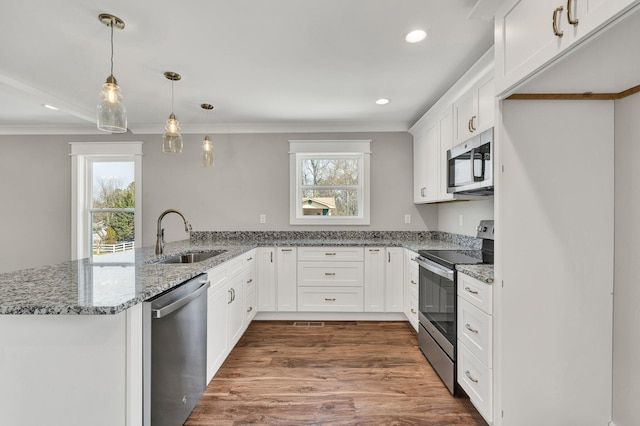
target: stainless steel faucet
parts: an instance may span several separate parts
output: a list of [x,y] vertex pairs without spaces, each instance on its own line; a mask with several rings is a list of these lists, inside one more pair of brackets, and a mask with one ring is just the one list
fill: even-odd
[[162,255],[163,253],[165,244],[164,239],[164,230],[161,224],[162,220],[167,214],[171,213],[175,213],[181,216],[184,222],[185,228],[185,232],[189,233],[192,229],[191,225],[187,221],[182,213],[177,210],[173,209],[168,209],[161,213],[158,219],[157,226],[157,238],[155,250],[155,255]]

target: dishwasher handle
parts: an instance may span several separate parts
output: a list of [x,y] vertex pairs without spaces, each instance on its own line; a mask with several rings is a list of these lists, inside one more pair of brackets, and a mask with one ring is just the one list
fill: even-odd
[[152,309],[152,316],[155,320],[166,316],[189,303],[192,300],[198,297],[210,287],[210,281],[203,281],[201,286],[196,290],[184,297],[168,305],[158,309]]

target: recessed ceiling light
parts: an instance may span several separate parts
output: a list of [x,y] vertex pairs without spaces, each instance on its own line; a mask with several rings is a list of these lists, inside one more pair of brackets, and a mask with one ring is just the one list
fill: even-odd
[[43,108],[44,107],[51,110],[55,110],[56,111],[60,109],[56,107],[48,104],[43,104]]
[[427,35],[427,33],[423,30],[415,30],[410,32],[406,35],[405,40],[410,43],[416,43],[421,41],[425,39]]
[[389,99],[385,98],[381,98],[375,101],[375,103],[379,105],[385,105],[389,103],[390,101]]

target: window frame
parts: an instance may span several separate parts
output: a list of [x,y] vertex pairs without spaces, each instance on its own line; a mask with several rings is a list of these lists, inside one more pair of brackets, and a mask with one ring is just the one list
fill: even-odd
[[135,190],[134,227],[135,231],[134,242],[135,249],[142,246],[142,142],[70,142],[71,148],[72,170],[72,211],[71,218],[72,240],[71,256],[73,260],[92,257],[92,245],[91,236],[92,232],[91,217],[92,212],[111,210],[123,211],[132,209],[95,209],[91,207],[92,181],[92,163],[97,162],[134,162]]
[[[370,225],[370,140],[290,140],[290,225],[321,225],[325,226],[340,225]],[[320,215],[304,216],[300,207],[302,203],[302,191],[306,188],[302,184],[301,160],[315,158],[327,159],[332,157],[337,158],[355,157],[359,161],[359,172],[358,185],[354,187],[358,192],[358,216],[326,216]],[[353,185],[318,187],[325,189],[354,189]]]

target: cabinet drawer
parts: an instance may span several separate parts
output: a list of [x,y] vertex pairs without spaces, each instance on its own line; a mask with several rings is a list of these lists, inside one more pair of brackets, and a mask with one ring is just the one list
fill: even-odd
[[222,286],[226,283],[227,275],[227,267],[224,263],[217,266],[207,271],[208,277],[208,281],[209,279],[211,285],[209,289],[209,293],[216,291],[218,287]]
[[465,300],[460,298],[458,299],[458,311],[457,315],[458,319],[458,340],[462,342],[483,364],[490,368],[492,367],[492,317],[487,314]]
[[244,276],[244,291],[246,292],[255,291],[256,285],[256,276],[255,269],[249,269],[245,271]]
[[305,287],[303,288],[298,288],[298,311],[335,312],[363,312],[364,308],[363,295],[363,289],[360,287]]
[[236,257],[225,263],[227,267],[228,276],[231,277],[238,273],[239,272],[243,269],[243,264],[244,256],[247,254],[243,254],[237,257]]
[[[406,284],[408,292],[413,295],[417,298],[418,296],[418,291],[419,271],[417,263],[415,269],[411,264],[409,269]],[[414,263],[416,262],[411,262]]]
[[405,315],[417,333],[419,324],[418,311],[418,296],[409,295],[406,302]]
[[487,422],[492,423],[492,397],[493,371],[485,366],[467,349],[465,345],[459,342],[458,346],[457,373],[457,380],[460,385],[465,391],[474,405]]
[[346,286],[350,287],[357,286],[363,286],[363,278],[364,268],[362,262],[305,262],[298,262],[298,286]]
[[490,315],[492,314],[492,286],[482,282],[465,274],[459,273],[458,276],[458,295],[467,301],[471,303],[485,312]]
[[243,266],[245,267],[249,267],[256,264],[255,263],[256,250],[255,249],[241,255],[243,262]]
[[298,261],[364,261],[364,251],[363,247],[298,247]]
[[255,316],[257,312],[257,299],[255,290],[245,293],[244,306],[246,320],[245,324],[248,325],[252,320]]

